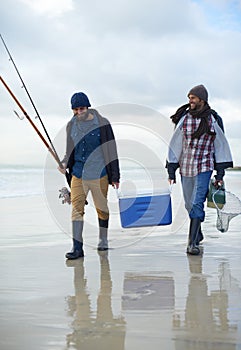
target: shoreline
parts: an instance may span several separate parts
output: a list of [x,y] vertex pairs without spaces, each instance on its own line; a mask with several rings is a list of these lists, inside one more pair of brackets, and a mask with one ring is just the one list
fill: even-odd
[[[179,212],[179,205],[173,200],[174,225],[139,229],[124,229],[120,227],[118,213],[113,212],[110,229],[110,251],[102,253],[97,252],[98,231],[95,223],[87,224],[84,231],[85,246],[84,244],[85,258],[72,261],[65,261],[65,254],[71,247],[71,237],[62,231],[49,209],[45,196],[40,196],[0,199],[1,212],[0,261],[0,271],[2,283],[0,287],[1,316],[0,321],[0,346],[5,350],[17,350],[22,347],[31,350],[97,349],[144,350],[149,347],[153,350],[165,349],[176,350],[185,350],[190,348],[190,344],[194,344],[196,350],[203,350],[207,348],[231,350],[241,348],[241,264],[240,239],[241,216],[234,218],[227,233],[220,233],[215,227],[216,213],[215,209],[207,209],[207,214],[203,229],[205,238],[202,247],[202,255],[195,257],[186,255],[188,220],[175,227],[175,214]],[[226,182],[232,190],[238,189],[237,193],[240,197],[240,177],[227,175]],[[92,208],[88,207],[88,220],[93,219]],[[178,188],[173,188],[173,199],[178,197]]]

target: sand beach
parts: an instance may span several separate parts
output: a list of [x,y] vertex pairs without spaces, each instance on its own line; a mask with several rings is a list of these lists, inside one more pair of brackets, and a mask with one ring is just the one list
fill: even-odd
[[[110,251],[99,254],[96,249],[97,239],[97,228],[94,223],[85,226],[85,258],[67,262],[64,256],[71,246],[70,233],[58,224],[52,214],[44,194],[31,195],[0,199],[1,213],[0,262],[0,348],[6,350],[16,350],[22,348],[29,350],[101,349],[130,350],[158,349],[181,350],[193,349],[198,350],[210,349],[241,350],[241,216],[234,218],[230,223],[229,232],[221,233],[215,228],[216,214],[215,209],[207,209],[207,217],[203,229],[205,236],[201,256],[188,257],[185,252],[186,248],[188,223],[185,212],[175,205],[178,196],[173,189],[173,201],[174,221],[172,225],[140,229],[123,229],[118,219],[118,212],[112,215],[110,233]],[[241,198],[240,181],[239,173],[227,172],[226,179],[229,189]]]

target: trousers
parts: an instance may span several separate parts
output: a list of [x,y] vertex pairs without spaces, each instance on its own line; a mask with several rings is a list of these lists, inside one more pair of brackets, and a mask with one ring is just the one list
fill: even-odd
[[93,200],[99,219],[105,220],[109,220],[109,213],[107,197],[108,191],[108,187],[109,185],[107,175],[99,179],[91,180],[83,180],[76,177],[72,175],[71,184],[71,191],[72,213],[72,221],[83,221],[85,203],[88,193],[91,192]]
[[204,203],[205,203],[209,188],[209,184],[212,173],[212,171],[206,171],[192,177],[181,176],[181,180],[184,199],[185,207],[188,212],[190,219],[195,218],[199,218],[202,223],[205,218]]

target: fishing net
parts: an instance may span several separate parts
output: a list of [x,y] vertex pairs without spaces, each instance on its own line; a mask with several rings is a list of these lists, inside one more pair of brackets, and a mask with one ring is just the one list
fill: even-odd
[[[229,227],[230,220],[241,213],[241,201],[237,196],[230,192],[223,189],[222,190],[218,189],[212,194],[212,199],[215,206],[217,210],[217,219],[216,226],[219,231],[223,232],[227,232]],[[224,191],[225,195],[225,200],[223,204],[220,204],[218,199],[220,195],[220,191]]]

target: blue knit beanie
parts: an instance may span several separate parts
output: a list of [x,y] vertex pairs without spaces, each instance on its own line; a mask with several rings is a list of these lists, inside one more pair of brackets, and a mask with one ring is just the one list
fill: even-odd
[[71,98],[71,108],[73,109],[81,107],[90,107],[91,105],[87,96],[87,95],[82,92],[76,92]]

